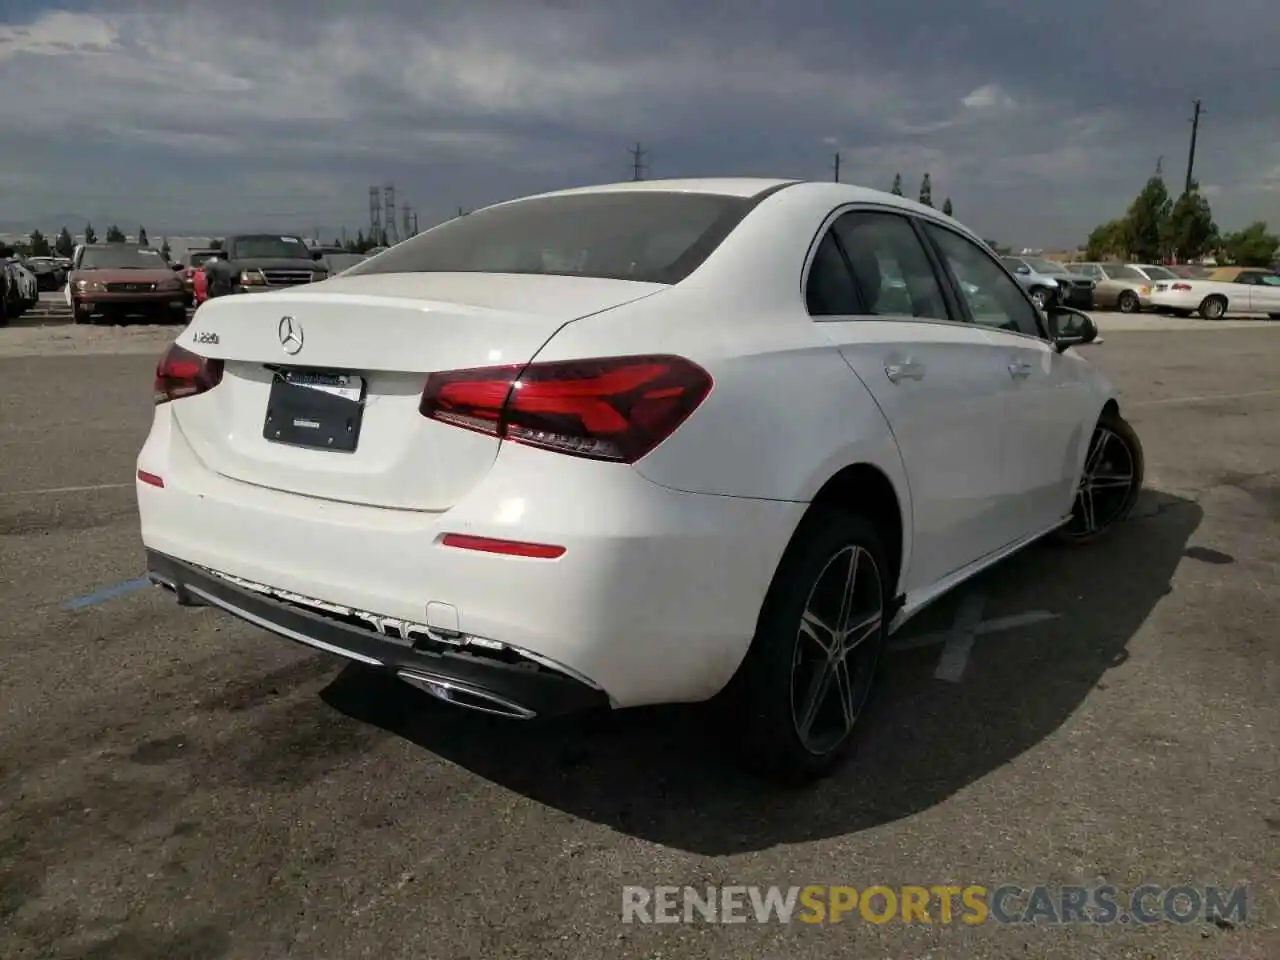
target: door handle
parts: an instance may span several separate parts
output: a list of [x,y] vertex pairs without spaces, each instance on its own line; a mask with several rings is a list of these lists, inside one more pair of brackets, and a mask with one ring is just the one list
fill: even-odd
[[1011,376],[1017,379],[1025,378],[1031,374],[1033,369],[1032,364],[1024,361],[1015,361],[1008,364],[1008,370]]
[[892,382],[896,383],[902,380],[923,380],[925,373],[925,368],[923,364],[912,362],[886,364],[884,369],[887,377]]

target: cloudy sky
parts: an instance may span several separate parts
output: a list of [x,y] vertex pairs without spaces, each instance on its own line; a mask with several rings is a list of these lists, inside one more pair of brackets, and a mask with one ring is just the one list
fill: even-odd
[[931,173],[936,204],[949,194],[961,219],[1000,242],[1051,246],[1080,243],[1093,225],[1120,212],[1162,156],[1172,186],[1184,178],[1192,98],[1205,100],[1196,171],[1226,229],[1260,216],[1280,224],[1280,26],[1274,0],[778,0],[644,0],[465,0],[215,0],[0,0],[0,229],[64,217],[159,232],[321,228],[327,235],[368,224],[368,186],[392,182],[426,227],[457,209],[562,186],[631,178],[629,146],[643,143],[652,177],[730,174],[830,178],[832,152],[842,152],[842,179],[888,189],[896,170],[913,196],[925,171]]

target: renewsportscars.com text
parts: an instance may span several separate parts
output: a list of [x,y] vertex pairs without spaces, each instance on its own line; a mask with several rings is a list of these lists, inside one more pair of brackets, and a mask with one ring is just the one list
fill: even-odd
[[1138,924],[1211,922],[1221,920],[1244,925],[1248,912],[1247,888],[1142,885],[1125,894],[1111,886],[1080,886],[950,885],[856,886],[816,885],[787,887],[733,886],[696,888],[689,886],[624,887],[622,893],[622,921],[629,923],[791,923],[824,924],[845,922],[929,924]]

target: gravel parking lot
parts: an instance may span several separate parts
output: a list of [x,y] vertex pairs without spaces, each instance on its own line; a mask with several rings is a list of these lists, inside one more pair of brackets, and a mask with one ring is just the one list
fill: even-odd
[[[1259,958],[1280,956],[1280,583],[1280,326],[1102,315],[1103,343],[1084,349],[1113,376],[1147,449],[1147,492],[1136,516],[1104,544],[1073,550],[1040,545],[990,571],[929,611],[898,640],[856,761],[831,780],[799,792],[766,788],[736,770],[698,708],[647,710],[573,723],[520,725],[452,711],[418,694],[205,609],[182,609],[142,583],[132,463],[149,425],[153,361],[175,328],[31,327],[0,332],[0,591],[0,957],[154,960],[244,958],[788,958]],[[1250,885],[1248,922],[1094,926],[918,924],[622,924],[623,884],[1005,885]],[[956,658],[947,632],[962,609],[979,622],[969,655]]]

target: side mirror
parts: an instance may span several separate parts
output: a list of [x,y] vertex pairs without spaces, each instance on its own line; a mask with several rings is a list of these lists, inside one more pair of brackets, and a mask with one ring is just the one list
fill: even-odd
[[1050,307],[1045,311],[1051,340],[1059,354],[1073,346],[1091,343],[1097,339],[1098,331],[1095,323],[1089,315],[1077,310],[1056,305]]
[[1016,273],[1022,275],[1028,275],[1032,272],[1029,267],[1025,265],[1019,265],[1015,270]]

